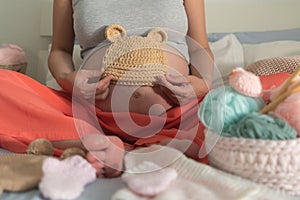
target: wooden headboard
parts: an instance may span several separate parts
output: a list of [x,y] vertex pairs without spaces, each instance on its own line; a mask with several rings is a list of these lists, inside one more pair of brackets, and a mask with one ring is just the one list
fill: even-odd
[[[275,30],[295,28],[300,28],[300,14],[299,10],[300,6],[300,0],[206,0],[206,8],[207,28],[208,32],[237,32]],[[48,0],[43,3],[41,14],[40,36],[52,36],[52,4],[53,0]]]

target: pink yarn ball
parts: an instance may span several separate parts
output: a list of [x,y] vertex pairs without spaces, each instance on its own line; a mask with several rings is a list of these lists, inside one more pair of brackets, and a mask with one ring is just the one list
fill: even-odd
[[[270,93],[270,97],[269,97],[271,101],[274,99],[275,95],[277,95],[277,94],[281,89],[286,82],[287,80],[282,84],[282,85],[276,88],[272,89],[271,89]],[[300,77],[297,77],[297,79],[291,83],[290,82],[288,89],[286,90],[288,90],[300,81]]]
[[300,135],[300,108],[300,92],[297,92],[289,96],[282,102],[271,112],[270,113],[280,118],[285,121],[292,127],[295,129],[299,137]]
[[2,44],[4,45],[0,45],[0,64],[3,65],[17,64],[22,63],[26,63],[27,61],[27,59],[25,53],[22,48],[16,45],[12,44]]
[[254,97],[258,97],[260,96],[262,91],[262,86],[259,77],[250,72],[247,71],[242,68],[237,68],[233,70],[229,77],[229,85],[233,88],[238,92],[246,96]]

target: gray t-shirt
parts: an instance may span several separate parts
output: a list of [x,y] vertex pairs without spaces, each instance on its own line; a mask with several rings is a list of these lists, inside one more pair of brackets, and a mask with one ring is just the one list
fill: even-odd
[[188,28],[187,18],[183,2],[185,0],[72,0],[74,24],[74,28],[77,39],[82,48],[82,54],[84,58],[91,50],[105,41],[104,31],[107,26],[111,24],[119,24],[125,28],[128,35],[145,35],[151,28],[162,28],[168,33],[168,40],[167,44],[177,49],[186,59],[189,63],[188,49],[186,41],[186,35]]

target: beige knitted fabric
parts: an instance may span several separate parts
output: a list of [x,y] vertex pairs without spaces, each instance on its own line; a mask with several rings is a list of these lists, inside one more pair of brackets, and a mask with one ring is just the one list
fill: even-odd
[[43,160],[48,156],[43,156],[24,154],[0,154],[0,190],[16,192],[21,191],[28,190],[37,187],[42,176],[42,166]]
[[113,78],[111,83],[121,85],[144,86],[142,85],[151,86],[155,85],[155,80],[157,76],[164,75],[167,71],[167,57],[161,46],[167,42],[167,35],[162,29],[154,29],[150,31],[146,37],[138,36],[133,36],[127,37],[126,34],[125,29],[119,25],[110,25],[106,30],[106,38],[112,42],[112,43],[107,50],[103,59],[103,66],[105,67],[105,71],[102,76],[102,78],[112,74]]
[[276,57],[265,59],[260,60],[253,63],[247,66],[245,69],[259,76],[265,75],[274,74],[281,72],[286,72],[293,73],[294,71],[300,63],[300,54],[299,56],[281,57]]

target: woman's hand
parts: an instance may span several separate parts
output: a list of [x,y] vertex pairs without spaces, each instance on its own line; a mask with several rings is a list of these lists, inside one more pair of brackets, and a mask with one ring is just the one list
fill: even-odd
[[96,100],[105,100],[109,93],[109,85],[112,78],[112,76],[108,76],[100,80],[99,80],[104,70],[105,69],[97,70],[87,70],[83,69],[75,72],[69,75],[74,82],[73,87],[73,92],[77,95],[79,95],[88,100],[93,98],[94,96]]
[[176,75],[167,75],[163,76],[159,76],[157,79],[157,82],[160,86],[162,91],[166,94],[170,101],[176,105],[182,105],[186,104],[192,100],[197,98],[197,96],[194,90],[190,80],[190,76]]

